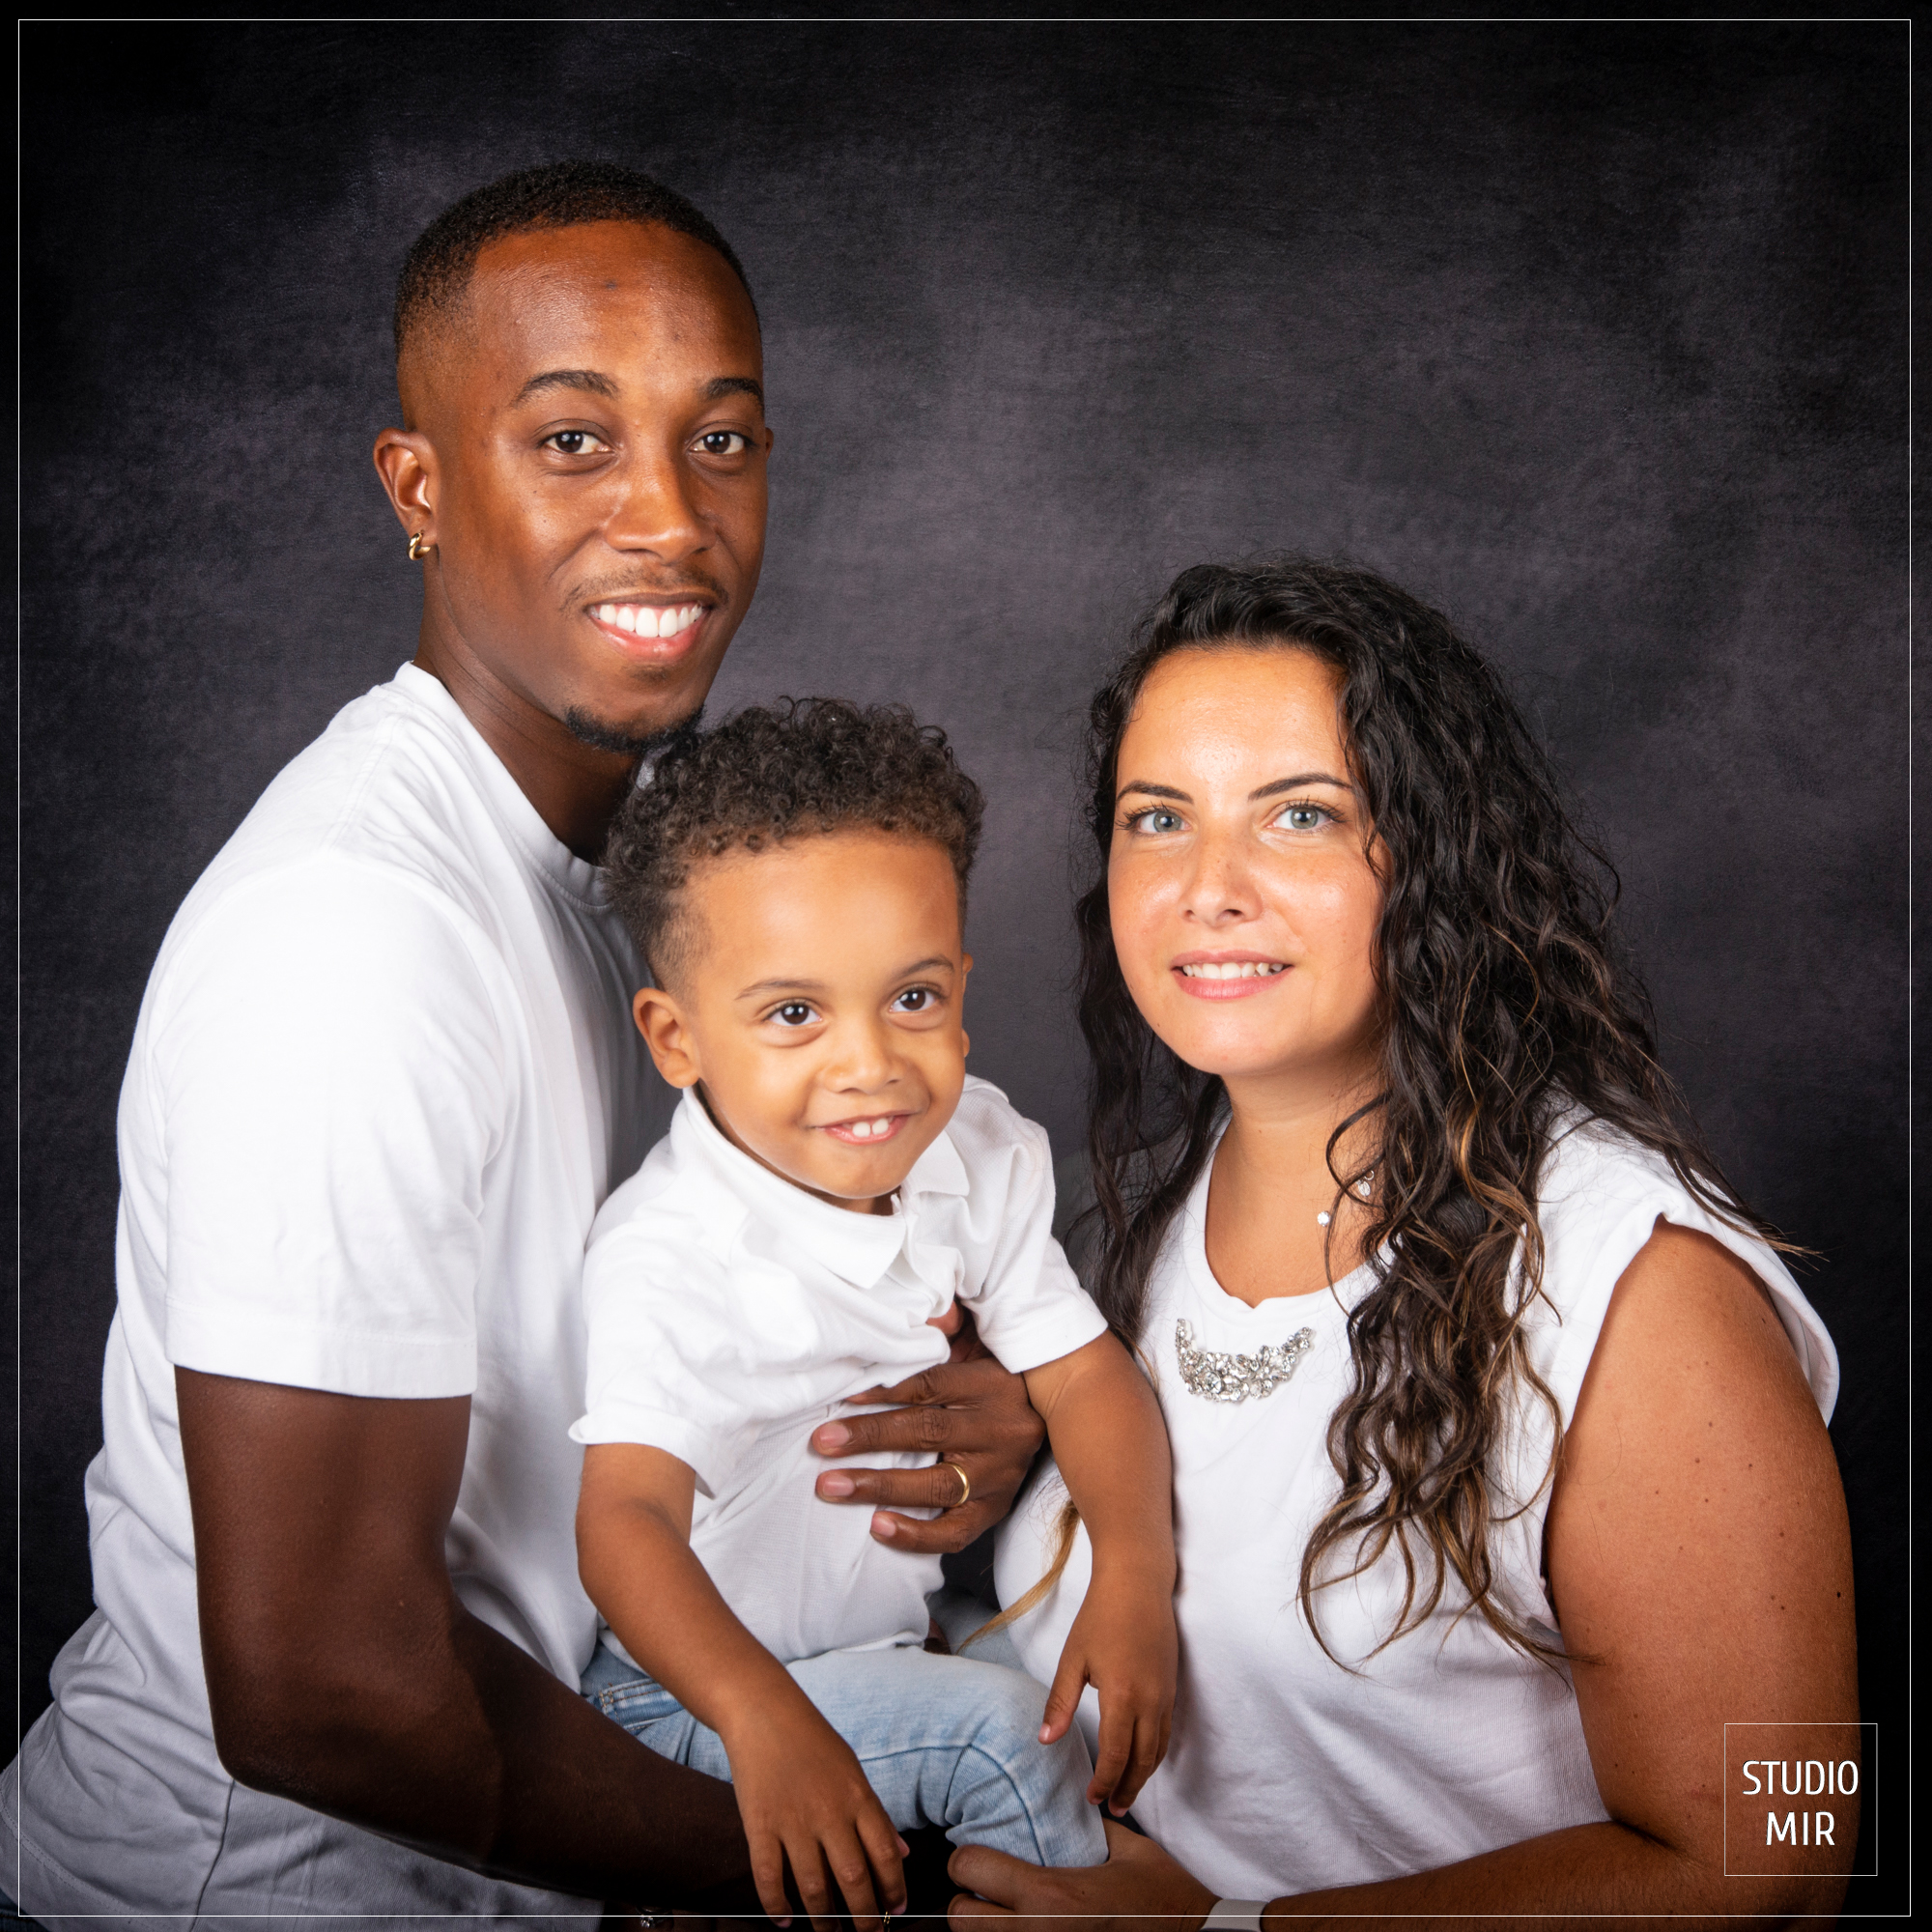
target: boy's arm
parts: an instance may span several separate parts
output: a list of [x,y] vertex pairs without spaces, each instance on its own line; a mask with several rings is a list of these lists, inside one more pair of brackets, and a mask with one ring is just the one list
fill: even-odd
[[904,1908],[903,1846],[853,1755],[780,1663],[739,1621],[690,1547],[696,1480],[691,1466],[661,1449],[639,1444],[600,1443],[586,1447],[577,1522],[580,1572],[586,1591],[630,1655],[695,1717],[718,1733],[726,1747],[750,1848],[753,1876],[768,1915],[789,1924],[783,1879],[787,1860],[814,1926],[830,1929],[838,1910],[826,1868],[860,1926],[884,1927],[872,1882],[876,1873],[887,1913]]
[[1029,1395],[1045,1422],[1056,1463],[1088,1529],[1093,1551],[1093,1580],[1065,1647],[1046,1704],[1042,1740],[1055,1741],[1072,1721],[1084,1683],[1094,1682],[1102,1704],[1100,1737],[1089,1797],[1122,1815],[1167,1749],[1179,1652],[1171,1604],[1176,1578],[1170,1452],[1164,1423],[1152,1390],[1116,1337],[1105,1333],[1074,1352],[1025,1374]]
[[580,1572],[585,1590],[630,1655],[690,1712],[727,1740],[745,1711],[800,1694],[786,1671],[733,1614],[690,1547],[696,1479],[689,1465],[664,1451],[641,1444],[591,1444],[585,1452],[577,1523]]

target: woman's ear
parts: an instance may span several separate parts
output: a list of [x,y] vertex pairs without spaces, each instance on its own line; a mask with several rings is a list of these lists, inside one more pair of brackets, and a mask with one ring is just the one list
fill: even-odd
[[702,1075],[694,1040],[673,995],[661,987],[643,987],[636,993],[633,1004],[634,1020],[662,1077],[674,1088],[692,1088]]

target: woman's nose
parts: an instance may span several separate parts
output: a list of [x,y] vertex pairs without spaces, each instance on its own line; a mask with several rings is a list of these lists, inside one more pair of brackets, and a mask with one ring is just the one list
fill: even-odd
[[1210,834],[1202,838],[1196,848],[1196,863],[1184,895],[1184,910],[1204,923],[1218,925],[1255,917],[1261,908],[1248,860],[1239,838]]

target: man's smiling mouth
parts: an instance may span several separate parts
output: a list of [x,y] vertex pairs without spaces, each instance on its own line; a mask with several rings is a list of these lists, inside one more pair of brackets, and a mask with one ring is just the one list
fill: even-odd
[[707,607],[699,603],[665,607],[650,604],[606,602],[591,607],[590,614],[601,624],[614,628],[626,634],[647,639],[673,639],[694,627],[707,614]]

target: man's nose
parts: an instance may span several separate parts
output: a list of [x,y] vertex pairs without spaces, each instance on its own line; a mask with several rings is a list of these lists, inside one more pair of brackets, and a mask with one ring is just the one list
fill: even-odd
[[635,450],[620,470],[620,496],[605,525],[604,535],[611,549],[628,553],[647,553],[667,560],[679,560],[707,546],[710,532],[699,512],[692,474],[679,450],[640,449]]

